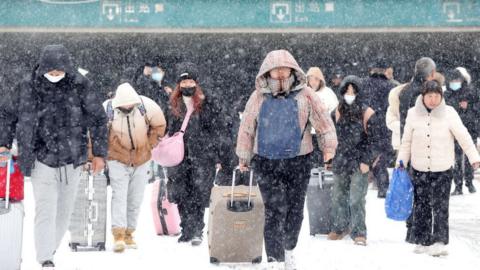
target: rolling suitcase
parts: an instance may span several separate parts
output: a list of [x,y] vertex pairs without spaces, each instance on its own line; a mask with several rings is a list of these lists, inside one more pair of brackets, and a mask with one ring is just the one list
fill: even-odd
[[307,208],[309,217],[310,231],[310,235],[323,234],[327,234],[330,232],[332,225],[332,219],[331,215],[333,186],[334,182],[332,171],[327,171],[322,168],[315,168],[311,170],[311,175],[307,191]]
[[243,262],[260,263],[262,259],[264,222],[264,206],[260,191],[257,185],[253,186],[253,172],[250,170],[250,180],[248,186],[243,185],[235,186],[236,168],[232,177],[232,186],[218,186],[215,184],[211,191],[208,226],[208,238],[210,261],[212,263],[238,263]]
[[[5,198],[0,199],[0,268],[6,270],[19,270],[21,267],[22,257],[23,225],[24,213],[23,202],[12,202],[10,199],[10,187],[16,188],[11,185],[11,175],[12,161],[11,157],[7,163],[0,164],[2,170],[6,171],[4,179],[3,176],[0,181],[5,182]],[[22,198],[23,196],[23,182],[22,184]]]
[[107,179],[104,174],[92,175],[89,169],[82,172],[75,205],[69,228],[71,236],[69,245],[72,251],[105,251],[106,235],[107,205]]
[[151,201],[151,205],[152,213],[155,229],[157,235],[179,235],[181,230],[180,225],[180,217],[178,209],[176,204],[172,203],[168,200],[167,191],[167,187],[166,183],[168,180],[166,170],[167,169],[163,168],[163,177],[158,177],[156,181],[153,184]]

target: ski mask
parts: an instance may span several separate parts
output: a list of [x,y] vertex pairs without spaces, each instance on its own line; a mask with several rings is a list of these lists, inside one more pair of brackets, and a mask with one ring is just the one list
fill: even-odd
[[349,95],[345,94],[344,97],[345,102],[349,105],[352,105],[356,97],[355,95]]
[[197,87],[189,87],[183,88],[182,86],[181,91],[183,96],[187,97],[191,97],[195,94],[196,88]]
[[61,75],[57,76],[53,76],[47,73],[46,74],[45,72],[44,77],[52,83],[57,83],[62,80],[65,76],[65,73]]
[[460,82],[450,82],[449,85],[450,89],[454,91],[456,91],[460,89],[462,85],[462,83]]

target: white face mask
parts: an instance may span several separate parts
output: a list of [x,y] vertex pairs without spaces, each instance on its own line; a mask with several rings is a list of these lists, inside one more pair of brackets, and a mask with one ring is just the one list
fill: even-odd
[[65,73],[59,76],[52,76],[47,73],[46,74],[45,72],[44,77],[47,79],[52,83],[56,83],[60,81],[65,77]]
[[355,95],[349,95],[345,94],[344,97],[345,102],[349,105],[353,104],[354,101],[356,97]]

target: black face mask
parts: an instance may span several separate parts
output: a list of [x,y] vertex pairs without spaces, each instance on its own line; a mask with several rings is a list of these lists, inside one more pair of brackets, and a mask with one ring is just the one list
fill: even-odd
[[182,86],[181,91],[183,96],[190,97],[194,95],[196,90],[196,87],[192,87],[184,88]]
[[134,107],[127,109],[120,107],[118,108],[122,113],[127,114],[131,113],[133,111]]

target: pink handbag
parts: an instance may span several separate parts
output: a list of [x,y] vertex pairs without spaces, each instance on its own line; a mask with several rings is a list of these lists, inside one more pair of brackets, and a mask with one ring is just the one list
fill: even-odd
[[170,137],[166,137],[161,140],[158,144],[152,151],[152,160],[164,167],[173,167],[179,165],[183,161],[184,157],[184,141],[183,139],[185,131],[192,113],[193,113],[193,108],[188,108],[187,112],[182,124],[181,130]]

